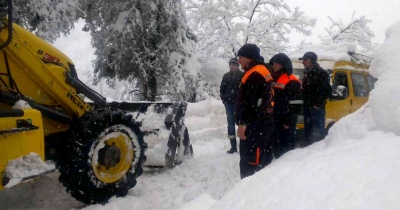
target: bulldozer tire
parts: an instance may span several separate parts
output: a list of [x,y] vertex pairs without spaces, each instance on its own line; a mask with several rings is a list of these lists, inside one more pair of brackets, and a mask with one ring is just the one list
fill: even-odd
[[170,137],[168,145],[169,148],[165,156],[165,158],[166,164],[168,168],[173,168],[177,165],[180,165],[185,158],[193,157],[194,155],[193,148],[189,138],[189,135],[188,130],[185,125],[181,130],[174,128],[172,128]]
[[56,165],[60,173],[59,181],[66,187],[67,192],[77,200],[87,204],[93,204],[97,203],[104,204],[113,196],[125,196],[131,188],[136,185],[136,178],[141,175],[143,171],[142,166],[146,159],[144,152],[147,146],[144,142],[138,125],[132,120],[132,116],[125,113],[121,110],[105,108],[92,111],[85,114],[80,118],[71,124],[66,140],[68,143],[65,152],[64,159],[59,161]]

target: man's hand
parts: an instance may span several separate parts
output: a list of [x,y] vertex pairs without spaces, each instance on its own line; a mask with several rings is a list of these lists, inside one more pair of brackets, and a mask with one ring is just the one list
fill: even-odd
[[247,137],[245,135],[245,131],[247,126],[243,125],[239,125],[238,128],[237,133],[238,137],[242,140],[246,140]]
[[289,129],[289,126],[285,125],[282,126],[286,129]]
[[313,107],[316,111],[317,109],[318,111],[319,107],[314,105]]

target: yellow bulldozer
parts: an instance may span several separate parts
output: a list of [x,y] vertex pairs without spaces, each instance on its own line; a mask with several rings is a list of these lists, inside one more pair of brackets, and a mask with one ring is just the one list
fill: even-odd
[[[12,1],[8,0],[7,15],[0,20],[0,183],[0,191],[25,181],[36,179],[48,173],[58,170],[60,174],[59,179],[69,194],[78,200],[87,204],[104,203],[114,196],[124,196],[136,183],[136,178],[141,175],[146,161],[147,141],[154,145],[158,142],[163,149],[152,149],[152,154],[158,152],[162,160],[152,157],[147,157],[153,161],[147,162],[149,167],[173,167],[181,162],[185,156],[193,156],[193,150],[189,140],[188,131],[184,124],[184,119],[187,103],[155,103],[109,102],[102,96],[88,87],[79,80],[73,63],[68,57],[51,45],[23,28],[12,22]],[[153,123],[156,114],[163,123]],[[55,168],[42,161],[53,160]],[[146,121],[146,115],[152,119]]]

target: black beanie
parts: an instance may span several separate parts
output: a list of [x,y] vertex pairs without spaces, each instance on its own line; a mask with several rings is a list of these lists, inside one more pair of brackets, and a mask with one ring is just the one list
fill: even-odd
[[248,58],[254,60],[260,60],[260,49],[257,45],[253,44],[245,44],[240,48],[238,52],[238,56],[240,56]]

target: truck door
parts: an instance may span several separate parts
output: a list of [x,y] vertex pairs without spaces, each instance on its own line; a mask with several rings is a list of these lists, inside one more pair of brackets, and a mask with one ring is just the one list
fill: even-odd
[[332,98],[327,102],[326,109],[326,118],[330,119],[334,119],[336,121],[352,112],[352,101],[350,95],[351,95],[349,89],[350,85],[349,84],[349,74],[344,71],[335,71],[335,72],[332,76],[333,79],[332,84]]
[[366,103],[368,99],[368,90],[367,86],[366,75],[362,73],[351,72],[351,77],[352,81],[351,85],[351,89],[353,90],[350,91],[353,97],[351,97],[352,110],[350,111],[354,112]]

